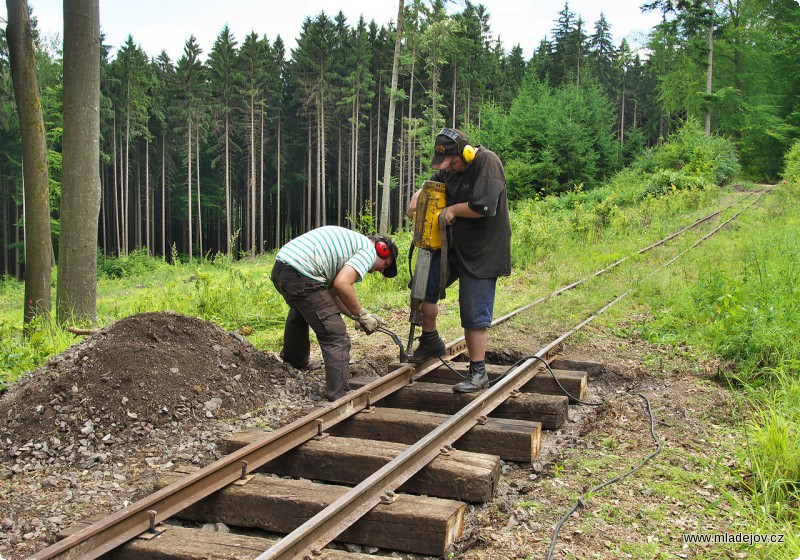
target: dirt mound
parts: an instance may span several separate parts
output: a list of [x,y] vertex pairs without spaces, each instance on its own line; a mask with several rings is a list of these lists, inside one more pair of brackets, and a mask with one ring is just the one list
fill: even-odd
[[237,416],[260,405],[270,394],[277,377],[285,376],[285,370],[274,358],[256,349],[238,334],[227,332],[208,322],[172,313],[146,313],[122,319],[50,360],[47,364],[21,379],[0,401],[0,417],[6,420],[2,435],[24,444],[25,440],[41,439],[42,434],[95,436],[98,440],[134,430],[144,421],[156,429],[179,422],[188,416],[224,417]]
[[217,446],[233,432],[246,427],[277,428],[305,414],[323,395],[324,369],[303,373],[280,362],[274,355],[257,350],[238,334],[227,332],[212,323],[172,313],[146,313],[122,319],[87,338],[13,384],[0,398],[0,483],[4,484],[0,497],[0,558],[21,559],[52,542],[56,532],[92,514],[108,514],[151,492],[157,474],[178,464],[203,466],[222,456]]

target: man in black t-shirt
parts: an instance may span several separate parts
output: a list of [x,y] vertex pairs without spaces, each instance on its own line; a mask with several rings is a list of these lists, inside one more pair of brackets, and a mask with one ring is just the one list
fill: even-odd
[[[429,179],[446,184],[446,199],[445,218],[453,238],[449,244],[447,285],[460,278],[460,316],[470,361],[470,373],[466,380],[454,386],[455,392],[475,392],[489,385],[485,369],[485,354],[487,343],[487,328],[491,325],[497,277],[511,275],[510,241],[511,233],[505,178],[502,164],[496,154],[481,146],[471,146],[468,137],[458,129],[445,128],[437,135],[431,167],[437,171]],[[436,321],[439,295],[439,259],[436,255],[432,260],[427,292],[422,307],[423,317],[422,332],[419,345],[413,354],[413,361],[420,363],[432,357],[444,355],[445,346],[437,331]],[[419,191],[412,198],[406,214],[413,218]]]

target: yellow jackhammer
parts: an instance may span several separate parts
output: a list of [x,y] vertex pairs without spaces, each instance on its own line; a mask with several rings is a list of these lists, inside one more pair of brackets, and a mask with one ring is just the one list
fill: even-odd
[[[426,292],[432,261],[436,251],[441,250],[440,297],[444,297],[447,274],[447,247],[446,224],[443,211],[446,206],[446,188],[443,182],[425,181],[419,194],[413,219],[413,236],[412,253],[415,246],[418,250],[417,258],[411,281],[410,329],[406,353],[411,355],[416,325],[421,327],[423,318],[422,307]],[[411,261],[409,254],[409,267]]]

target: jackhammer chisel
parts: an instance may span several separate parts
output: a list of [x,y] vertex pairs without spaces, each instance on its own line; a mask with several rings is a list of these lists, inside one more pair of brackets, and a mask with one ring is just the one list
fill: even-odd
[[409,254],[409,269],[411,265],[411,259],[415,246],[418,250],[416,262],[410,285],[410,329],[406,353],[411,356],[416,326],[422,326],[423,317],[422,306],[425,296],[432,263],[437,251],[441,252],[440,297],[444,295],[445,283],[447,275],[446,268],[446,227],[443,210],[446,206],[446,188],[443,182],[425,181],[419,194],[413,219],[413,239]]

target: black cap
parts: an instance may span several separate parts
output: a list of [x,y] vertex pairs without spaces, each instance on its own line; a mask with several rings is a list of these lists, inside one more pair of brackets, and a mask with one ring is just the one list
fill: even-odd
[[378,238],[385,242],[390,251],[391,261],[390,265],[383,269],[382,274],[387,278],[393,278],[397,276],[397,267],[398,247],[391,238],[382,236]]
[[435,169],[443,162],[446,156],[453,155],[461,155],[465,147],[471,145],[468,136],[460,130],[452,128],[443,128],[436,138],[434,149],[434,154],[430,166]]

